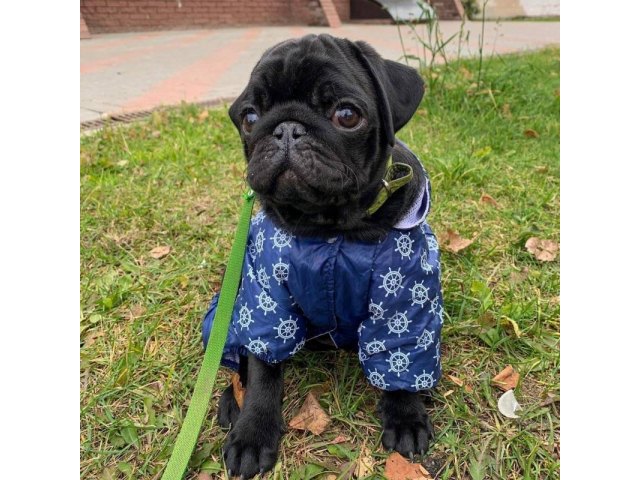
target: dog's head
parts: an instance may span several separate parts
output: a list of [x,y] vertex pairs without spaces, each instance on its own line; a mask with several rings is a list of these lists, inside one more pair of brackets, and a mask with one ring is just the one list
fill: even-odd
[[358,226],[381,187],[387,161],[395,142],[395,133],[408,122],[417,108],[424,92],[423,81],[415,70],[399,63],[382,59],[368,44],[324,35],[309,35],[299,39],[282,42],[267,51],[253,70],[248,86],[230,108],[230,117],[240,132],[248,165],[247,179],[268,214],[281,224],[297,232],[332,231],[347,231]]

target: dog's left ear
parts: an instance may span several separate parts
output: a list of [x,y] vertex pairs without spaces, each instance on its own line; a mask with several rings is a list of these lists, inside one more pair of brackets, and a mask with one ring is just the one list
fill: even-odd
[[370,45],[362,41],[356,41],[357,55],[364,68],[369,72],[377,92],[380,103],[380,113],[388,142],[392,147],[395,143],[395,133],[401,129],[412,117],[419,105],[424,93],[424,81],[415,69],[397,62],[383,59]]

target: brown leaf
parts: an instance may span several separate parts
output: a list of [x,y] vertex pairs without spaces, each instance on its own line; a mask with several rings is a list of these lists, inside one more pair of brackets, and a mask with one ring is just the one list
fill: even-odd
[[503,328],[510,333],[513,333],[518,339],[522,335],[518,324],[512,319],[505,316],[500,319],[500,323]]
[[519,378],[519,374],[514,369],[511,365],[510,365],[505,368],[497,375],[492,379],[492,383],[504,391],[515,389],[518,383]]
[[496,326],[497,322],[495,317],[490,312],[486,312],[476,319],[478,324],[481,328],[481,330],[485,332],[490,329]]
[[201,473],[198,474],[197,479],[198,480],[213,480],[213,478],[210,474],[201,472]]
[[540,136],[538,132],[536,130],[532,129],[527,129],[524,131],[524,135],[528,138],[539,138]]
[[525,244],[526,249],[539,261],[548,262],[555,260],[559,251],[559,244],[550,240],[543,240],[536,237],[529,238]]
[[440,235],[440,239],[442,244],[444,248],[453,252],[457,253],[470,245],[475,239],[475,237],[470,240],[469,239],[465,239],[459,236],[458,232],[454,231],[448,228],[445,234]]
[[150,255],[151,257],[155,259],[159,259],[163,258],[168,255],[171,251],[171,247],[169,246],[158,246],[151,250]]
[[549,171],[549,168],[545,166],[535,166],[534,168],[537,172],[546,173]]
[[525,280],[528,275],[529,271],[529,268],[525,266],[523,268],[516,272],[511,272],[510,277],[510,282],[514,283],[518,283],[524,280]]
[[464,390],[469,393],[472,392],[472,387],[469,385],[467,384],[464,386]]
[[505,118],[510,119],[512,118],[512,115],[510,109],[510,105],[508,104],[504,104],[502,108],[502,114]]
[[560,95],[560,88],[559,88],[555,90],[554,95],[554,96],[559,97]]
[[205,121],[208,118],[209,114],[208,110],[204,110],[199,114],[198,119],[200,124],[201,123]]
[[372,457],[369,449],[363,448],[359,457],[356,463],[356,467],[355,472],[356,478],[361,479],[371,476],[374,472],[374,467],[375,463]]
[[556,402],[560,402],[560,398],[555,395],[552,393],[547,393],[547,395],[545,399],[540,403],[540,406],[547,406]]
[[306,398],[304,403],[297,415],[293,418],[289,424],[291,428],[302,430],[308,430],[317,435],[322,433],[330,422],[330,418],[320,405],[313,394],[314,393],[309,393]]
[[417,114],[421,116],[427,116],[428,114],[427,110],[423,109],[420,109],[416,111]]
[[448,378],[454,383],[459,386],[463,386],[464,384],[464,382],[460,379],[459,378],[452,375],[448,375],[447,373],[446,377]]
[[443,394],[443,398],[444,396],[445,398],[454,393],[454,390],[452,389],[453,390],[449,390]]
[[491,195],[483,193],[480,198],[480,202],[489,204],[497,208],[498,204],[498,203]]
[[240,409],[242,409],[243,405],[243,400],[246,390],[243,386],[240,379],[240,375],[236,372],[232,377],[232,381],[234,397]]
[[395,451],[386,461],[385,470],[385,477],[389,480],[433,480],[433,478],[425,468],[418,463],[411,463]]
[[337,444],[346,442],[348,440],[347,437],[343,436],[344,435],[340,435],[330,442],[332,444]]
[[350,479],[355,474],[356,466],[356,462],[345,462],[338,466],[339,471],[340,469],[340,474],[339,478],[344,479]]
[[461,67],[460,70],[460,71],[462,75],[465,79],[471,79],[473,78],[473,74],[467,69],[465,67]]
[[104,336],[104,331],[102,330],[91,330],[85,335],[84,340],[84,347],[89,347],[94,344],[97,339]]
[[134,305],[124,316],[126,319],[131,320],[135,319],[140,317],[146,313],[146,308],[141,305]]

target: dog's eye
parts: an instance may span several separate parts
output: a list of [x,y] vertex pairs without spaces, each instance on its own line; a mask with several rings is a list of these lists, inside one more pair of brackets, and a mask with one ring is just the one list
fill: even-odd
[[254,124],[258,121],[259,117],[255,110],[249,109],[245,115],[242,122],[245,133],[250,133],[252,130]]
[[343,128],[352,129],[356,127],[360,124],[360,117],[357,112],[353,108],[349,107],[340,107],[335,111],[333,116],[332,121],[335,125]]

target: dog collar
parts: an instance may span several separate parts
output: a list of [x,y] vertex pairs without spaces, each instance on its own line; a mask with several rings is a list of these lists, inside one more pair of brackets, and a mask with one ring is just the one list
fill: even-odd
[[[413,170],[410,165],[403,163],[393,163],[390,155],[388,160],[385,174],[382,180],[383,187],[379,192],[374,201],[367,211],[368,216],[373,215],[387,200],[394,192],[411,181],[413,177]],[[404,173],[401,177],[395,178],[399,173]]]

